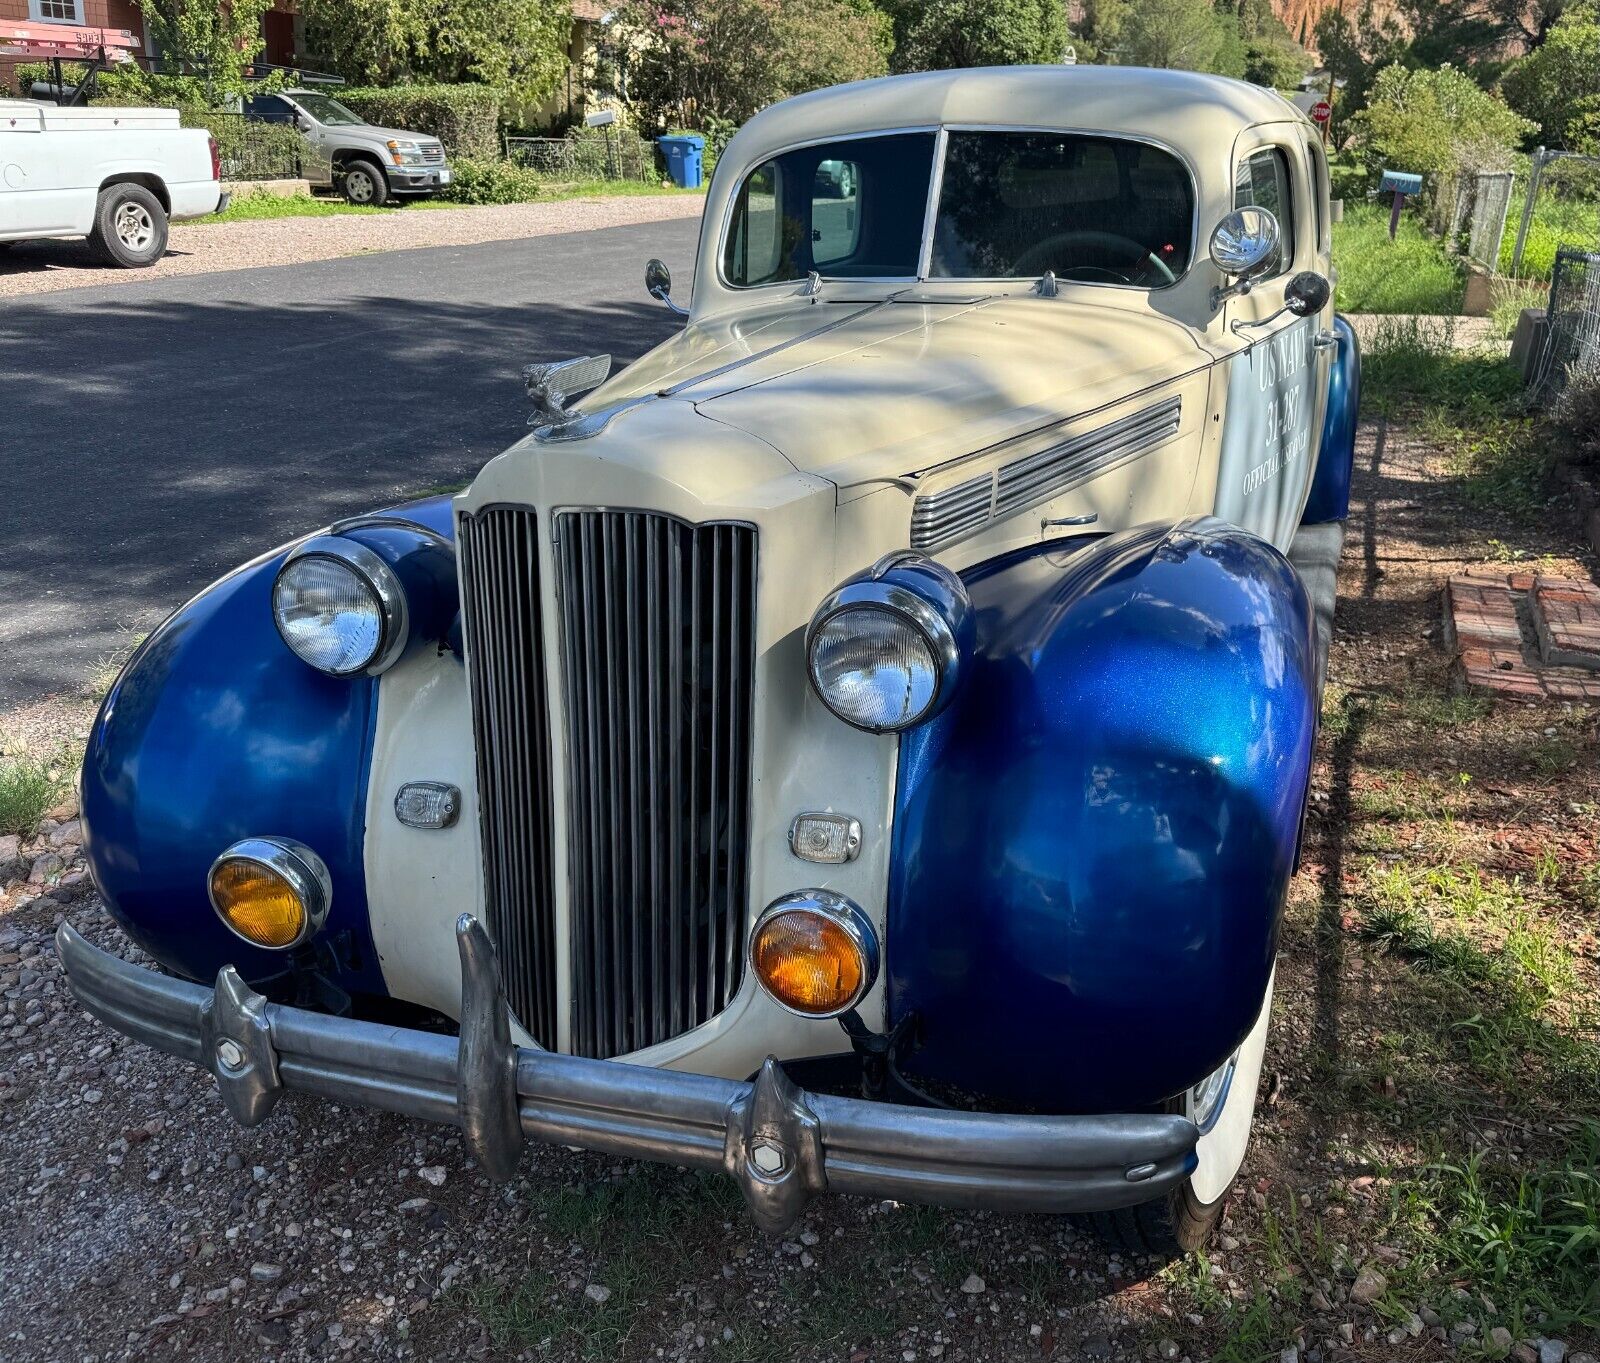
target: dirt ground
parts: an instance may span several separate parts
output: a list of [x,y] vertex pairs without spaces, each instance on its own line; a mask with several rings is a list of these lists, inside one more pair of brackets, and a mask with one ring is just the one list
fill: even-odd
[[[783,1241],[755,1232],[722,1182],[556,1149],[531,1151],[514,1186],[494,1188],[471,1168],[451,1133],[291,1097],[256,1131],[234,1128],[206,1076],[122,1040],[80,1014],[66,995],[49,936],[64,916],[104,946],[131,951],[85,885],[10,890],[0,915],[0,1182],[9,1192],[0,1270],[0,1354],[9,1360],[365,1358],[836,1360],[1235,1359],[1513,1358],[1581,1363],[1596,1335],[1571,1320],[1600,1272],[1596,1242],[1560,1255],[1582,1179],[1537,1181],[1583,1155],[1581,1116],[1596,1116],[1592,1003],[1597,996],[1597,716],[1586,708],[1493,706],[1451,694],[1439,631],[1440,584],[1451,570],[1507,556],[1588,574],[1559,497],[1518,521],[1478,504],[1444,453],[1411,428],[1379,422],[1363,429],[1306,852],[1288,907],[1272,1031],[1253,1146],[1214,1253],[1168,1267],[1111,1255],[1060,1219],[946,1212],[828,1197]],[[1504,1206],[1527,1203],[1526,1175],[1545,1202],[1520,1219]]]

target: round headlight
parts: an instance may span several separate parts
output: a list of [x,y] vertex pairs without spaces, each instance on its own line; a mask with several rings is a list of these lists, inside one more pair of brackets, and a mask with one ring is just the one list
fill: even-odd
[[407,640],[407,616],[404,592],[392,569],[377,553],[358,542],[335,536],[319,536],[306,542],[291,554],[280,570],[273,586],[273,612],[276,625],[287,646],[307,664],[333,676],[380,673],[398,658]]
[[970,634],[970,606],[961,579],[940,565],[919,557],[897,556],[882,561],[867,576],[844,583],[823,602],[814,616],[807,637],[807,668],[816,693],[834,714],[855,727],[875,733],[903,730],[932,717],[950,697],[963,647],[962,633]]
[[251,945],[272,949],[285,949],[300,944],[323,926],[331,898],[331,882],[324,862],[301,843],[275,838],[248,838],[232,845],[213,863],[207,883],[212,906],[228,929]]
[[750,965],[761,986],[785,1009],[809,1018],[831,1018],[854,1008],[874,984],[878,968],[877,938],[863,912],[847,897],[818,889],[787,894],[769,905],[758,920],[751,936]]

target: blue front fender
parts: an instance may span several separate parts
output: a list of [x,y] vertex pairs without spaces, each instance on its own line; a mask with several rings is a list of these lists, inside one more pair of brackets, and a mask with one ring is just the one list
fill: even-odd
[[[273,625],[271,587],[286,551],[279,549],[229,574],[173,613],[141,645],[108,693],[90,733],[82,776],[82,810],[88,863],[112,913],[132,938],[164,966],[191,979],[210,980],[223,964],[234,964],[252,984],[272,980],[286,969],[283,955],[250,947],[226,929],[209,906],[206,875],[214,858],[231,842],[249,835],[281,835],[301,840],[325,859],[334,885],[329,920],[319,940],[330,949],[319,965],[335,985],[352,994],[382,995],[386,992],[368,927],[363,854],[367,784],[379,682],[373,678],[335,679],[315,671],[290,654]],[[446,535],[452,534],[448,498],[435,498],[386,512]]]
[[987,1097],[1056,1110],[1116,1110],[1151,1105],[1199,1080],[1227,1058],[1255,1021],[1274,961],[1281,910],[1292,868],[1312,753],[1316,679],[1310,605],[1293,567],[1265,541],[1215,520],[1199,520],[1033,549],[975,569],[965,576],[977,615],[977,655],[948,711],[902,739],[886,947],[891,1020],[916,1013],[922,1044],[906,1069]]

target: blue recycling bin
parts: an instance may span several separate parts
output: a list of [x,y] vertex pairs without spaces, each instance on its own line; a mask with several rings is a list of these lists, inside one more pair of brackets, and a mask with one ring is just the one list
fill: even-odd
[[684,188],[699,188],[703,181],[702,164],[704,141],[702,136],[693,134],[663,136],[657,139],[665,159],[669,176],[675,185]]

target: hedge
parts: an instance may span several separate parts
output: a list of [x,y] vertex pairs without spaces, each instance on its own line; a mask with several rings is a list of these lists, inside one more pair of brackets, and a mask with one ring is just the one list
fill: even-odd
[[498,128],[502,105],[502,94],[492,87],[475,84],[438,84],[371,88],[348,88],[329,91],[334,97],[373,124],[426,133],[438,137],[452,157],[492,158],[499,156]]

